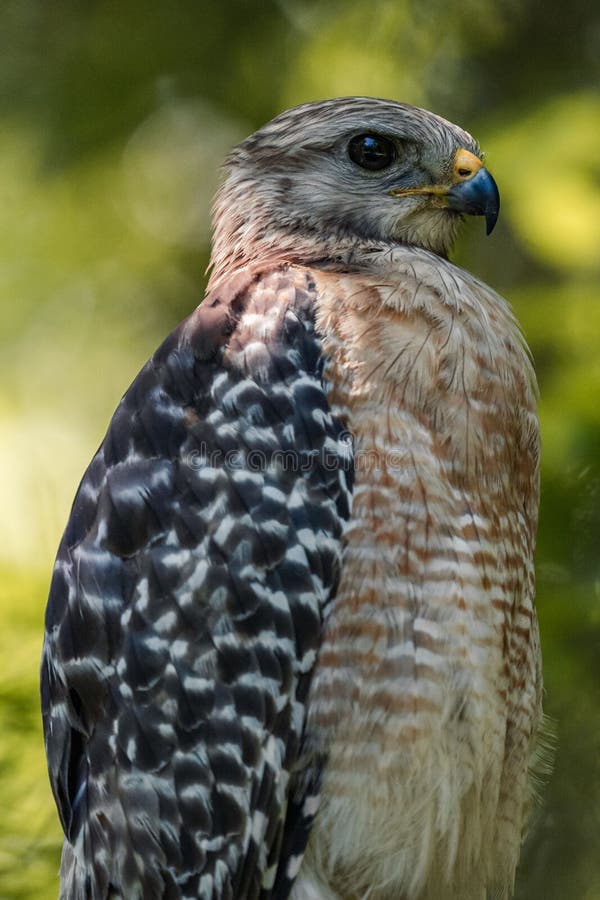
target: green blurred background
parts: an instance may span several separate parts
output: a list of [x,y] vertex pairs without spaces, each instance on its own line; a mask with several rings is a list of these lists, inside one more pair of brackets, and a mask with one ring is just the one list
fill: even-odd
[[480,219],[468,222],[455,258],[510,298],[534,353],[540,382],[544,459],[538,560],[539,604],[547,688],[546,708],[557,729],[557,760],[519,870],[517,897],[523,900],[600,900],[600,304],[600,5],[590,0],[463,0],[459,5],[437,0],[290,0],[194,2],[190,0],[3,0],[0,4],[0,433],[0,569],[0,899],[56,897],[60,834],[44,767],[37,687],[44,603],[54,554],[77,483],[125,387],[164,335],[201,300],[208,254],[208,210],[223,155],[231,145],[288,105],[335,95],[372,94],[424,105],[461,124],[480,139],[502,194],[502,213],[496,232],[486,240]]

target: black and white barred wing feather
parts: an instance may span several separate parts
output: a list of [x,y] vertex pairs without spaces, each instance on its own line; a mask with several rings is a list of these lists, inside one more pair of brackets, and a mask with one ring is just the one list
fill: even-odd
[[43,714],[51,781],[66,837],[62,867],[62,896],[70,900],[114,898],[285,898],[306,842],[319,766],[307,775],[299,764],[306,693],[319,642],[321,621],[338,579],[341,531],[349,513],[350,460],[339,422],[331,414],[321,382],[321,351],[311,312],[315,289],[307,270],[283,270],[246,278],[207,299],[164,343],[127,391],[81,484],[59,552],[50,593],[42,671]]

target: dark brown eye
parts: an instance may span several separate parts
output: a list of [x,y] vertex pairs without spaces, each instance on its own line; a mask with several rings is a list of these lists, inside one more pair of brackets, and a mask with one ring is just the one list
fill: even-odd
[[360,167],[371,171],[379,171],[391,165],[396,156],[394,144],[389,139],[377,134],[363,134],[353,137],[348,146],[348,153],[351,160]]

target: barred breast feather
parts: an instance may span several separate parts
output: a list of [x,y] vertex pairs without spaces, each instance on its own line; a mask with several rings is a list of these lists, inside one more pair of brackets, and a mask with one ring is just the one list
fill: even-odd
[[327,359],[324,376],[332,409],[353,433],[356,476],[351,520],[345,530],[341,580],[327,619],[309,699],[306,745],[318,758],[327,747],[322,799],[295,899],[482,900],[491,886],[504,898],[512,889],[527,812],[528,773],[541,716],[541,681],[538,630],[534,606],[533,557],[537,517],[539,446],[534,373],[519,332],[505,301],[476,279],[427,251],[400,247],[369,255],[360,274],[324,271],[315,276],[319,290],[317,322]]

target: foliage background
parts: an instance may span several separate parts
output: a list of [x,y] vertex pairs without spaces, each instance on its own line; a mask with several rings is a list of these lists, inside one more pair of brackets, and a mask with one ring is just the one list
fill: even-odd
[[481,221],[469,221],[456,258],[512,299],[538,364],[544,444],[542,507],[538,560],[539,598],[549,713],[556,723],[558,746],[555,768],[519,871],[517,895],[522,900],[600,900],[600,458],[600,153],[600,7],[591,0],[463,0],[459,5],[442,0],[174,0],[164,4],[139,0],[1,0],[0,13],[0,470],[1,476],[0,567],[0,899],[56,897],[60,834],[45,773],[36,689],[43,611],[53,557],[79,477],[97,445],[121,393],[160,340],[201,299],[208,253],[208,207],[226,148],[288,105],[333,95],[374,94],[428,106],[477,134],[501,188],[504,209],[494,237],[484,240]]

